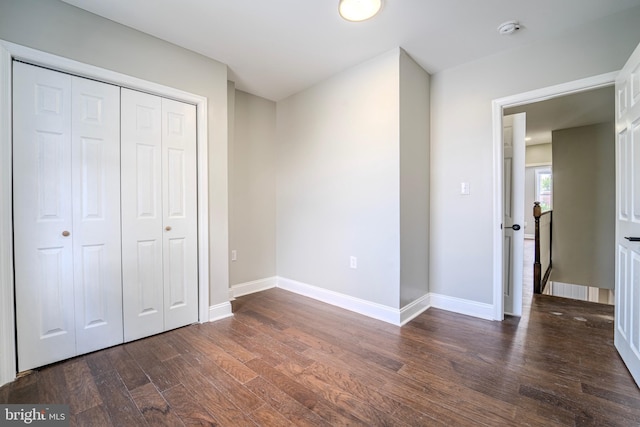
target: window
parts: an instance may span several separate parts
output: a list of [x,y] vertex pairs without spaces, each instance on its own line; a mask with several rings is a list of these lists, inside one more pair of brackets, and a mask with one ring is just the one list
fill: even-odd
[[540,202],[542,212],[544,212],[552,209],[552,198],[553,188],[551,167],[535,168],[535,201]]

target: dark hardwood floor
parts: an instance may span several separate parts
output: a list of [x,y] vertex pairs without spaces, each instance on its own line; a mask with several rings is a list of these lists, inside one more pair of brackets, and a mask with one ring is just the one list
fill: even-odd
[[194,325],[48,366],[0,388],[0,403],[69,403],[72,425],[107,426],[171,425],[278,426],[294,425],[315,426],[361,425],[366,426],[503,426],[515,425],[548,426],[640,426],[640,392],[613,347],[613,307],[540,295],[529,297],[522,318],[508,318],[503,322],[490,322],[432,308],[400,328],[278,289],[274,289],[236,299],[234,303],[235,317],[213,323]]

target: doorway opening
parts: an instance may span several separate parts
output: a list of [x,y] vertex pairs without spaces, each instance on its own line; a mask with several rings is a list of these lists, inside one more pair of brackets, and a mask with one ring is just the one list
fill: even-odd
[[[550,280],[544,289],[547,294],[556,296],[595,302],[607,303],[613,298],[609,289],[599,290],[603,286],[612,286],[614,270],[614,230],[615,212],[614,105],[614,86],[607,86],[504,109],[504,115],[526,113],[525,159],[523,197],[518,198],[524,201],[524,238],[533,238],[535,234],[533,211],[534,202],[539,202],[542,212],[552,211],[553,225],[553,269]],[[553,210],[553,200],[554,186],[559,196],[557,210]],[[530,275],[533,268],[532,263],[524,266],[524,275]],[[560,176],[555,184],[552,178],[554,169]],[[526,240],[524,247],[533,250],[532,241]],[[597,246],[588,243],[598,241]]]
[[[502,199],[504,174],[503,167],[504,154],[503,147],[503,116],[508,113],[522,112],[545,101],[561,102],[562,98],[573,95],[585,94],[596,89],[612,87],[617,73],[614,72],[588,78],[495,100],[493,102],[494,164],[498,166],[494,169],[494,270],[494,300],[495,320],[504,320],[503,279],[504,270],[503,259],[503,232],[501,228],[504,212],[504,208]],[[610,104],[610,110],[612,115],[614,110],[614,101],[611,97]],[[523,262],[522,258],[512,262]],[[613,284],[613,275],[610,280]],[[532,210],[532,206],[527,211]]]

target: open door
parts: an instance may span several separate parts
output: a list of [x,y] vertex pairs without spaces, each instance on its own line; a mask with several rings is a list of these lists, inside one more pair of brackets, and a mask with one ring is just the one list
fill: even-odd
[[629,59],[616,80],[616,249],[616,279],[615,332],[614,336],[615,346],[637,384],[640,385],[640,44]]
[[503,281],[504,313],[521,316],[522,312],[523,253],[524,249],[524,192],[525,170],[525,148],[526,118],[525,113],[520,113],[503,117],[503,132],[504,154],[503,205],[504,209],[503,226]]

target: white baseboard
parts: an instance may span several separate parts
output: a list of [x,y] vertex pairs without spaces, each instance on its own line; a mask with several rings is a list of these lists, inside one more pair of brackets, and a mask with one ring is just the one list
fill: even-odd
[[243,283],[234,285],[230,289],[230,298],[238,297],[249,294],[266,290],[272,288],[276,287],[279,279],[275,276],[267,278]]
[[211,322],[223,319],[229,317],[233,316],[231,302],[226,302],[215,305],[209,307],[209,321]]
[[280,277],[278,277],[277,287],[292,292],[361,314],[399,326],[401,323],[400,310],[376,303],[364,300],[311,285]]
[[[342,308],[398,326],[404,325],[431,307],[489,320],[493,320],[494,309],[493,305],[481,303],[443,295],[430,293],[424,295],[401,309],[394,308],[315,286],[278,276],[231,286],[229,293],[230,299],[276,287]],[[215,320],[233,315],[229,312],[225,315],[219,315]]]
[[400,310],[400,326],[404,325],[431,307],[431,294],[427,294],[409,304],[401,309]]
[[448,311],[494,321],[494,306],[490,304],[482,303],[477,302],[444,295],[431,293],[430,296],[430,306]]

